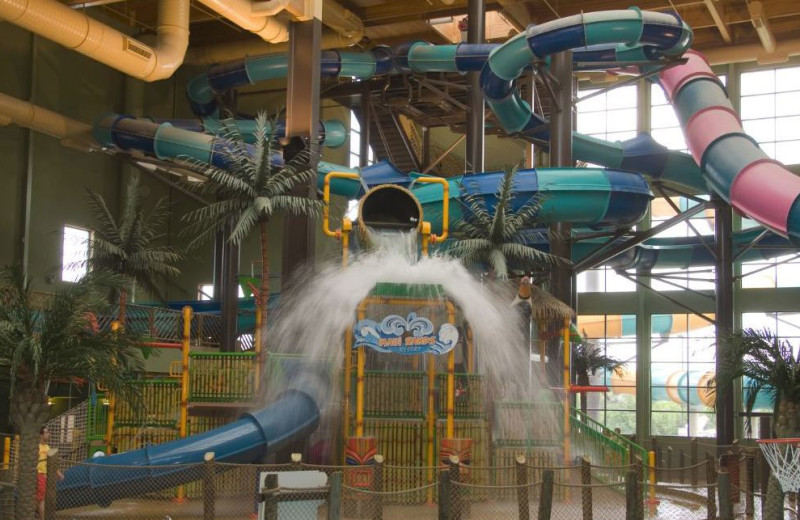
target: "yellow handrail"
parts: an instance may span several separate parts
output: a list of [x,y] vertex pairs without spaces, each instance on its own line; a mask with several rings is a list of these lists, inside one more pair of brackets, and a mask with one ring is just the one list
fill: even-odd
[[444,241],[448,238],[449,216],[449,184],[446,179],[438,177],[418,177],[415,182],[424,183],[432,183],[441,184],[443,188],[442,209],[442,231],[441,235],[431,234],[431,243],[439,243]]
[[351,179],[356,180],[360,179],[360,174],[353,172],[329,172],[325,177],[323,191],[323,200],[324,204],[323,209],[323,231],[326,236],[338,238],[341,237],[342,230],[341,229],[334,231],[330,229],[329,224],[330,202],[330,184],[332,179],[336,178]]

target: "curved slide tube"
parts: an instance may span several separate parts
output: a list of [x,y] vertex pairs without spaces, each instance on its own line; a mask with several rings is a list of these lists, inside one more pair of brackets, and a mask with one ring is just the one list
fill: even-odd
[[260,411],[245,414],[237,421],[219,428],[178,440],[133,451],[91,460],[91,464],[75,466],[66,471],[64,480],[58,483],[57,508],[61,509],[96,504],[103,505],[128,496],[136,496],[199,479],[198,465],[202,463],[205,452],[214,452],[216,461],[231,463],[253,463],[288,446],[295,440],[305,438],[315,430],[319,421],[319,409],[313,397],[304,391],[290,390],[281,395],[276,402]]
[[724,88],[703,57],[696,52],[687,52],[687,64],[667,69],[660,74],[660,82],[677,113],[683,127],[687,142],[695,161],[700,165],[710,187],[735,208],[782,236],[787,236],[795,243],[800,242],[800,178],[784,168],[782,164],[768,157],[758,146],[756,141],[744,133],[739,118],[728,99]]

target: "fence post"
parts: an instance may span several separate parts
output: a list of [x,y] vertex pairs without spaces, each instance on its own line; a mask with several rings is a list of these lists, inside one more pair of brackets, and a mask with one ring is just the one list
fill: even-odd
[[733,503],[730,499],[732,490],[731,489],[731,484],[730,475],[727,470],[723,469],[719,473],[717,477],[718,497],[720,508],[720,520],[733,520]]
[[552,469],[548,469],[543,471],[538,514],[538,520],[551,520],[553,495],[554,473]]
[[754,515],[754,495],[755,491],[754,478],[754,458],[752,453],[746,452],[744,461],[745,483],[744,487],[745,493],[745,516],[749,518]]
[[645,473],[641,458],[637,456],[634,460],[634,470],[636,473],[636,483],[637,487],[636,496],[636,505],[635,509],[637,516],[637,520],[642,520],[644,517],[644,487]]
[[327,520],[340,520],[341,516],[342,481],[342,472],[335,472],[329,475],[329,494],[328,515]]
[[672,446],[668,446],[666,450],[666,465],[665,463],[666,469],[665,474],[663,480],[669,482],[674,482],[675,480],[673,466],[673,460],[674,450]]
[[627,471],[625,486],[626,500],[626,520],[638,520],[637,511],[637,494],[639,494],[640,487],[637,482],[638,478],[637,472],[635,470]]
[[698,467],[697,465],[699,461],[698,458],[698,441],[696,437],[692,437],[690,440],[690,464],[692,467],[690,471],[691,484],[695,487],[698,483]]
[[707,507],[707,520],[716,520],[717,510],[716,503],[716,499],[714,491],[714,484],[716,481],[716,469],[714,459],[711,454],[706,454],[706,461]]
[[58,449],[49,449],[47,456],[47,464],[45,498],[45,507],[44,520],[54,520],[56,515],[57,481],[58,483],[59,462]]
[[302,469],[302,453],[290,453],[290,463],[292,466],[292,470],[298,470]]
[[215,520],[215,501],[216,497],[215,488],[215,473],[214,460],[215,456],[214,452],[208,452],[204,454],[203,479],[203,520]]
[[374,458],[372,490],[375,492],[373,506],[373,520],[381,520],[383,517],[382,490],[383,492],[383,469],[384,457],[380,454],[376,454]]
[[586,458],[582,457],[581,460],[581,482],[582,486],[581,490],[582,508],[583,513],[582,516],[583,520],[593,520],[592,507],[591,468],[591,463]]
[[450,494],[451,494],[450,475],[449,470],[441,470],[439,476],[439,492],[438,515],[438,520],[450,520],[450,505],[452,500]]
[[264,505],[264,520],[278,520],[277,512],[278,509],[277,504],[278,504],[276,495],[278,487],[278,475],[273,473],[266,475],[262,498]]
[[517,491],[518,513],[519,520],[530,520],[528,478],[528,474],[527,470],[526,459],[524,455],[518,455],[515,460],[516,464],[516,477]]
[[648,475],[649,487],[647,503],[653,509],[657,506],[659,502],[656,498],[656,485],[658,480],[657,463],[657,459],[655,451],[650,451],[648,454]]
[[451,520],[461,520],[463,509],[463,502],[460,489],[454,484],[460,481],[460,458],[456,455],[451,455],[449,458],[449,466],[451,490]]

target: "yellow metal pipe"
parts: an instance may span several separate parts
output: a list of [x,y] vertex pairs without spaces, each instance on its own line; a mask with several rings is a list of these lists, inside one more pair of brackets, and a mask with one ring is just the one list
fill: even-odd
[[423,258],[427,258],[429,253],[429,246],[431,238],[431,227],[429,222],[423,222],[421,228],[422,239],[421,244],[421,254]]
[[[455,383],[454,379],[455,363],[455,348],[448,353],[447,366],[447,416],[446,431],[448,440],[454,438],[454,413]],[[455,306],[451,303],[447,301],[448,323],[455,325]]]
[[[435,358],[433,354],[427,355],[427,381],[428,385],[427,394],[427,467],[427,478],[430,485],[434,480],[434,467],[436,466],[434,444],[436,419],[435,406]],[[428,493],[428,502],[432,504],[433,496],[431,487]]]
[[570,402],[570,356],[571,352],[570,347],[570,319],[565,317],[563,331],[563,382],[564,400],[563,411],[564,459],[565,463],[569,464],[571,458],[570,449],[570,412],[569,408]]
[[348,326],[345,333],[344,372],[343,421],[343,439],[346,440],[349,436],[349,425],[352,378],[352,350],[353,328]]
[[432,183],[441,184],[443,188],[442,209],[442,231],[441,235],[431,235],[431,243],[439,243],[444,241],[448,238],[449,218],[449,184],[446,179],[437,177],[419,177],[415,182],[422,183]]
[[[364,382],[365,360],[366,354],[365,347],[358,347],[357,357],[356,414],[356,437],[363,437],[364,433],[364,422],[363,418],[364,406]],[[364,319],[366,306],[363,302],[359,305],[358,314],[358,320]]]
[[656,503],[656,455],[655,451],[648,451],[648,479],[650,484],[649,489],[649,503]]
[[352,229],[352,223],[350,219],[344,217],[341,230],[342,250],[342,263],[343,267],[347,266],[349,262],[349,236]]
[[3,457],[2,459],[3,463],[2,468],[4,470],[9,470],[10,468],[11,439],[10,437],[5,437],[4,440],[3,453]]
[[351,179],[356,180],[360,179],[360,175],[358,173],[350,172],[330,172],[325,176],[323,190],[323,219],[322,217],[323,233],[327,236],[336,238],[340,238],[342,230],[338,230],[334,231],[330,229],[329,224],[330,202],[330,184],[332,179],[336,178]]
[[[183,321],[182,340],[182,363],[181,386],[181,401],[179,431],[179,437],[184,439],[187,435],[188,425],[189,374],[190,345],[191,333],[192,307],[189,306],[184,306],[182,310]],[[185,487],[179,486],[176,493],[176,500],[181,501],[185,500]],[[258,311],[256,317],[256,331],[258,331],[258,322],[260,318]],[[256,346],[257,350],[260,347]]]

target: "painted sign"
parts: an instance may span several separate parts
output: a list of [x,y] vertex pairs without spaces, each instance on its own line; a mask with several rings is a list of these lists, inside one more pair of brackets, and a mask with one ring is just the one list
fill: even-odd
[[413,311],[405,318],[399,315],[388,315],[380,322],[368,319],[360,320],[356,325],[354,332],[355,339],[354,348],[365,346],[380,352],[408,355],[424,354],[428,353],[440,355],[448,352],[454,348],[459,338],[458,328],[451,324],[442,324],[437,333],[433,324],[429,319],[417,316]]

